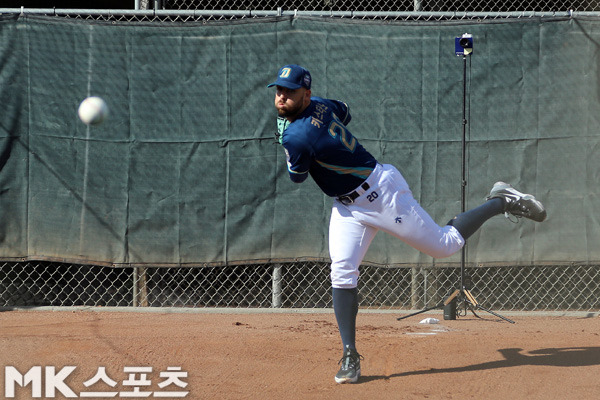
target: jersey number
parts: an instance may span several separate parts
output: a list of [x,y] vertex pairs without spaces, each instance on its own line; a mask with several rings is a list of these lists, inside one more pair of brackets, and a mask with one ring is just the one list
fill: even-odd
[[[357,143],[356,138],[352,137],[352,136],[343,125],[333,120],[330,125],[328,130],[330,135],[334,138],[339,138],[341,142],[350,152],[354,152]],[[351,139],[348,141],[349,137]]]
[[378,193],[374,191],[366,196],[369,202],[372,202],[379,197]]

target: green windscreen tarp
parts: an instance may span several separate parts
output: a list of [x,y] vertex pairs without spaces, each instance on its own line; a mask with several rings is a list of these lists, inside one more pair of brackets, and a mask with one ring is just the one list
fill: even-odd
[[[353,117],[349,129],[380,162],[394,164],[403,172],[417,199],[440,225],[460,211],[462,115],[463,99],[467,109],[467,209],[481,204],[495,180],[507,181],[524,191],[534,193],[548,207],[548,220],[540,224],[522,219],[517,225],[498,215],[468,240],[467,252],[470,263],[530,264],[600,261],[600,140],[599,65],[600,19],[534,19],[470,23],[381,23],[309,18],[273,18],[209,24],[118,24],[26,16],[0,18],[0,260],[61,260],[79,263],[154,265],[214,265],[306,259],[328,260],[328,222],[332,200],[322,194],[312,180],[299,185],[288,180],[283,149],[275,141],[274,90],[266,88],[282,64],[298,62],[312,71],[314,95],[342,100],[349,103]],[[431,264],[433,260],[384,233],[378,234],[364,262],[380,264]],[[86,127],[77,117],[77,105],[89,94],[104,97],[111,111],[102,126]],[[474,35],[474,53],[465,62],[454,54],[454,38],[467,32]],[[458,262],[460,254],[439,262]]]

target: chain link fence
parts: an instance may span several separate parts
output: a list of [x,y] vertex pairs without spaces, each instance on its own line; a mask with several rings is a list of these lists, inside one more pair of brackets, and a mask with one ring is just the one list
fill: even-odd
[[101,21],[134,23],[139,22],[201,22],[282,16],[312,16],[391,21],[482,20],[486,19],[581,16],[600,16],[600,0],[569,1],[529,0],[494,1],[486,0],[467,1],[463,0],[375,0],[371,1],[359,0],[252,0],[248,1],[214,0],[136,0],[135,9],[129,10],[89,9],[59,9],[0,8],[0,14],[17,14],[21,13]]
[[[305,262],[214,267],[120,267],[92,266],[47,262],[27,262],[23,263],[3,263],[0,268],[0,306],[5,308],[35,306],[189,307],[194,308],[222,307],[245,308],[328,308],[332,306],[328,264],[320,262]],[[466,285],[482,306],[496,310],[529,311],[557,311],[561,310],[600,311],[600,269],[598,265],[559,265],[524,267],[466,267]],[[361,307],[367,309],[385,309],[412,310],[435,306],[460,286],[460,267],[379,267],[361,266],[361,277],[359,285]]]
[[359,0],[252,0],[243,2],[222,0],[163,0],[164,9],[191,10],[199,10],[203,9],[218,10],[275,10],[279,8],[286,10],[316,11],[320,10],[335,11],[367,11],[388,13],[399,12],[436,12],[455,13],[470,12],[489,13],[530,11],[545,12],[586,11],[600,11],[600,4],[597,0],[579,1],[564,0],[560,1],[538,0],[511,0],[507,1],[471,0],[375,0],[371,1]]
[[[166,307],[303,308],[328,308],[332,306],[328,264],[323,262],[304,262],[213,267],[116,267],[25,261],[0,263],[0,307],[59,306]],[[291,0],[284,2],[269,0],[252,0],[248,2],[213,0],[166,0],[162,2],[142,1],[138,10],[118,10],[0,9],[0,14],[31,14],[122,23],[153,22],[201,22],[298,14],[333,17],[393,20],[430,20],[520,18],[583,14],[600,15],[600,0],[574,2],[568,1],[500,1],[424,0],[395,1],[385,0],[366,1],[352,0]],[[520,267],[502,266],[495,267],[479,266],[467,268],[467,287],[482,305],[493,310],[544,311],[570,310],[587,311],[600,311],[600,265],[564,265]],[[366,265],[361,267],[360,304],[362,308],[412,310],[434,306],[459,287],[461,276],[460,267],[395,267]]]

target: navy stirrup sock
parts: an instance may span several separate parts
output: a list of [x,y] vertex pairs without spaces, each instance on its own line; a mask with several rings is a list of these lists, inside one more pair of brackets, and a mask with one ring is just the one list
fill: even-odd
[[500,198],[492,198],[481,205],[458,215],[446,224],[449,225],[454,226],[465,240],[478,230],[488,219],[503,212],[504,208],[504,201]]
[[355,340],[356,318],[358,311],[358,288],[344,289],[333,288],[333,306],[344,349],[348,347],[352,349],[356,349]]

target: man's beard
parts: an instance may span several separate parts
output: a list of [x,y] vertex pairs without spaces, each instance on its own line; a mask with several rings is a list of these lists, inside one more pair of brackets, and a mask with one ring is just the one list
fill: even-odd
[[302,110],[302,103],[299,103],[295,108],[291,109],[290,108],[283,110],[285,109],[277,109],[278,113],[279,116],[285,118],[293,120],[299,115],[301,110]]

